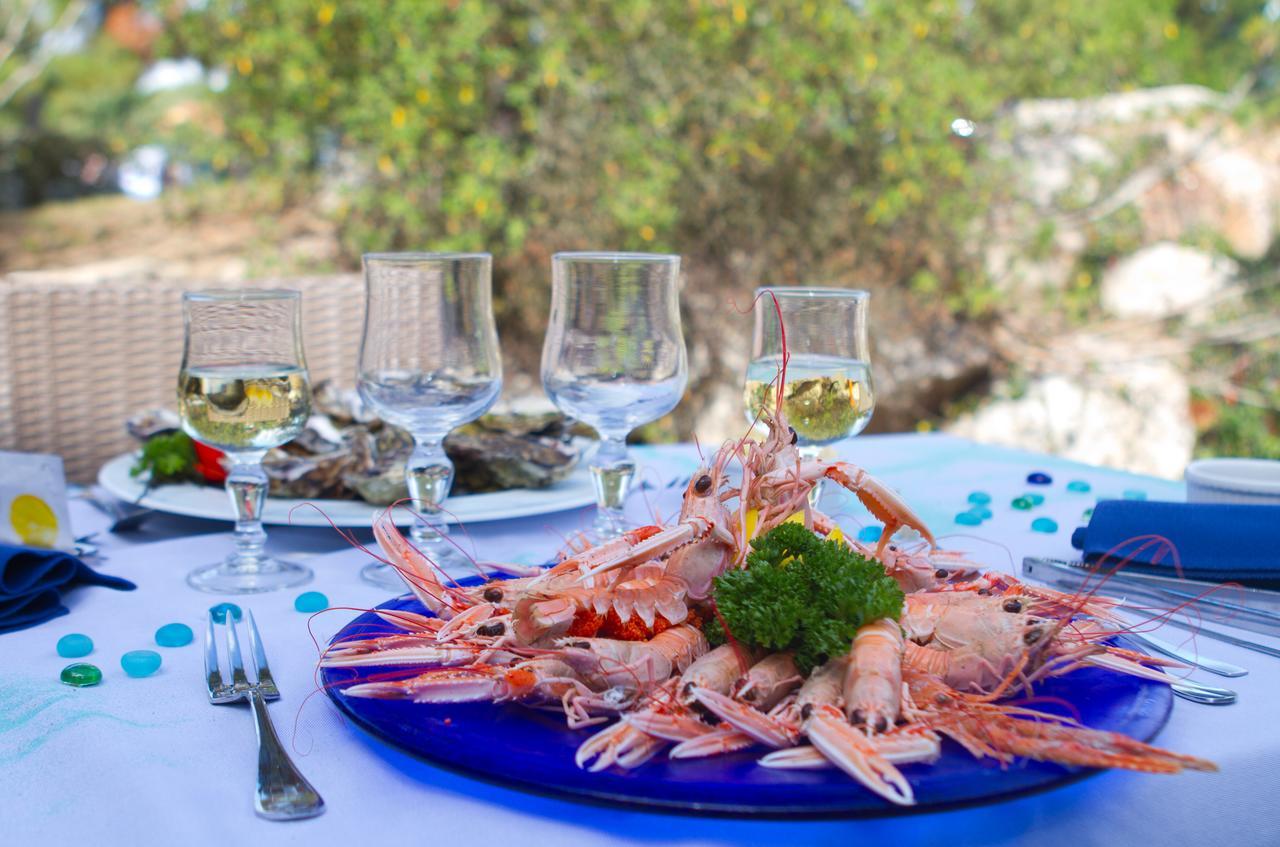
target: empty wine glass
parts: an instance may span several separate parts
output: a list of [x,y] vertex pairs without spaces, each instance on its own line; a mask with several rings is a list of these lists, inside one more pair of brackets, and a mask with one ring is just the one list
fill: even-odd
[[[766,287],[757,289],[751,357],[746,371],[744,397],[748,422],[756,423],[761,408],[774,409],[781,387],[783,410],[798,437],[797,445],[803,457],[815,458],[823,447],[859,434],[871,420],[875,404],[867,329],[868,291],[830,288]],[[783,351],[782,338],[784,327],[788,354],[785,387],[779,385]],[[815,485],[811,496],[815,503],[820,494],[820,487]]]
[[[358,365],[358,391],[365,402],[384,419],[410,432],[416,445],[405,466],[409,496],[420,516],[411,529],[411,542],[440,567],[461,564],[466,559],[448,539],[442,508],[454,478],[454,468],[442,445],[449,431],[482,415],[494,404],[502,388],[502,366],[491,300],[491,256],[486,253],[376,253],[363,256],[366,308]],[[362,570],[363,578],[383,588],[403,587],[394,569],[375,563]]]
[[553,286],[549,325],[544,344],[541,372],[544,388],[559,410],[594,427],[601,440],[590,463],[597,499],[596,533],[602,538],[615,537],[625,529],[623,507],[635,470],[624,441],[633,428],[664,416],[678,405],[687,381],[687,362],[679,311],[679,257],[670,254],[602,253],[557,253],[553,258]]
[[200,590],[221,593],[254,593],[298,585],[313,577],[310,568],[264,554],[266,535],[260,519],[269,481],[260,463],[267,450],[290,441],[301,432],[310,413],[311,396],[301,337],[299,292],[291,290],[216,290],[183,294],[184,348],[178,383],[178,400],[182,429],[194,439],[224,451],[229,465],[225,486],[234,508],[236,550],[224,561],[199,568],[188,575],[187,583]]

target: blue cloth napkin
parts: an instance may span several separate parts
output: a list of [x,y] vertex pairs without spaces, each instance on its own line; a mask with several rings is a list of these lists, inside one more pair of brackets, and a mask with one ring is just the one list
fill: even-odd
[[1088,526],[1075,530],[1071,544],[1082,551],[1086,562],[1094,563],[1106,556],[1103,567],[1118,565],[1125,557],[1134,557],[1125,569],[1173,577],[1178,575],[1174,566],[1175,559],[1167,544],[1151,543],[1151,536],[1161,536],[1173,546],[1184,578],[1217,582],[1230,581],[1267,588],[1280,587],[1280,505],[1204,504],[1107,499],[1096,504]]
[[62,602],[62,592],[78,585],[99,585],[120,590],[132,590],[137,587],[130,581],[97,573],[74,556],[63,552],[0,544],[0,634],[26,628],[68,613],[68,609]]

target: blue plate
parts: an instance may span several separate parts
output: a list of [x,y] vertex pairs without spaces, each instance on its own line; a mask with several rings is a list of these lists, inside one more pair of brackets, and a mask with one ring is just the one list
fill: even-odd
[[[575,766],[574,753],[581,742],[600,727],[569,731],[560,715],[511,704],[438,705],[343,696],[346,685],[371,678],[385,678],[391,667],[376,668],[325,668],[321,674],[324,689],[342,712],[367,731],[393,745],[436,764],[513,787],[576,798],[685,811],[758,815],[804,814],[877,815],[910,811],[888,803],[837,771],[782,771],[757,766],[760,749],[710,759],[671,761],[661,754],[639,768],[591,773]],[[1090,667],[1039,685],[1040,709],[1073,714],[1088,727],[1124,733],[1145,742],[1153,738],[1169,718],[1173,696],[1168,686]],[[957,745],[945,740],[942,755],[935,763],[900,766],[915,791],[918,809],[992,801],[1061,785],[1096,771],[1022,760],[1003,768],[995,762],[975,760]],[[337,633],[334,642],[388,632],[388,624],[367,612]],[[381,608],[425,611],[415,598],[407,595],[384,604]]]

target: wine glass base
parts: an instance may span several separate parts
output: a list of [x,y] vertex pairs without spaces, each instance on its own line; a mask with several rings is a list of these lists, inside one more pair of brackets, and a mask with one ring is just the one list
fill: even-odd
[[223,594],[247,594],[268,592],[301,585],[310,581],[314,577],[311,569],[298,563],[271,557],[265,557],[250,566],[243,565],[233,558],[199,568],[187,574],[187,582],[191,587],[204,592]]
[[395,568],[389,565],[378,562],[374,562],[364,566],[359,573],[362,580],[377,587],[391,591],[403,592],[408,590],[408,585]]

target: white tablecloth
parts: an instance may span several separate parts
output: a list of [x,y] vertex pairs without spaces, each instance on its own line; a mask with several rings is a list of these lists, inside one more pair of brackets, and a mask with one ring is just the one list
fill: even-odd
[[[1168,777],[1113,771],[1034,796],[974,808],[868,820],[756,821],[660,814],[551,799],[468,779],[423,763],[369,737],[343,721],[314,683],[315,643],[325,643],[355,612],[331,611],[311,621],[291,605],[301,589],[237,599],[198,594],[182,581],[188,569],[222,555],[230,545],[223,525],[163,517],[135,536],[103,537],[101,570],[134,579],[140,587],[130,594],[89,587],[70,594],[71,615],[0,638],[0,844],[187,844],[272,843],[309,845],[404,844],[559,845],[573,843],[642,844],[933,844],[1041,844],[1280,845],[1280,661],[1203,638],[1204,652],[1251,668],[1250,676],[1227,681],[1200,673],[1195,678],[1239,690],[1237,705],[1215,708],[1179,701],[1157,744],[1216,760],[1222,772]],[[1007,569],[1029,553],[1070,557],[1069,533],[1095,498],[1141,488],[1153,499],[1181,499],[1183,486],[935,435],[856,438],[847,455],[899,488],[950,548],[965,549],[994,568]],[[303,771],[327,799],[328,811],[316,820],[275,824],[254,817],[251,804],[256,748],[247,707],[211,707],[205,698],[200,647],[205,609],[225,598],[254,610],[284,698],[270,707],[279,730]],[[307,588],[325,592],[336,607],[367,608],[387,598],[356,576],[366,557],[328,530],[273,530],[272,548],[304,554],[318,576]],[[543,561],[560,546],[562,535],[589,525],[590,509],[469,528],[481,558]],[[89,634],[97,645],[89,660],[104,669],[103,685],[77,690],[60,684],[56,640],[71,631]],[[692,470],[696,457],[691,447],[638,450],[648,479],[659,484]],[[165,662],[153,678],[129,679],[119,667],[120,654],[133,649],[157,649]],[[952,520],[975,488],[991,493],[994,518],[978,528],[959,527]],[[1014,511],[1008,501],[1028,489],[1024,476],[1033,469],[1054,474],[1043,505],[1032,512]],[[198,633],[195,645],[171,649],[155,647],[153,631],[171,620],[187,623]],[[81,502],[72,513],[79,534],[100,530],[106,520]],[[630,504],[637,518],[651,505],[669,515],[676,499],[647,493]],[[837,497],[827,499],[854,529],[867,515]],[[1053,516],[1063,528],[1051,536],[1030,531],[1032,517]],[[1090,496],[1066,493],[1070,478],[1092,483]],[[1159,634],[1180,642],[1183,632],[1168,628]]]

